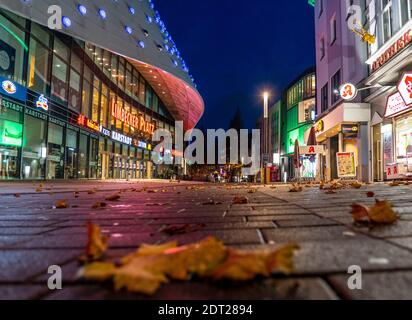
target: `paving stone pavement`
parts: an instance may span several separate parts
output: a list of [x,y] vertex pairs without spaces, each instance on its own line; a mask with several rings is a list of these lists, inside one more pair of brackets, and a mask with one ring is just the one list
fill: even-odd
[[[306,187],[303,192],[290,194],[288,186],[267,187],[259,186],[257,193],[248,193],[249,188],[188,182],[174,183],[166,181],[96,182],[44,182],[39,193],[40,182],[26,183],[0,183],[0,299],[268,299],[412,299],[412,186],[391,187],[384,184],[367,185],[358,190],[354,189],[338,190],[336,194],[328,194],[316,187]],[[86,221],[96,222],[109,237],[109,258],[116,259],[134,250],[142,243],[158,244],[175,239],[182,244],[200,240],[209,235],[214,235],[230,246],[247,249],[275,248],[285,243],[296,242],[301,246],[295,257],[295,271],[289,276],[279,275],[242,284],[224,283],[209,283],[201,281],[173,282],[162,287],[156,295],[149,297],[121,292],[116,294],[110,285],[87,283],[77,278],[78,257],[83,254],[86,243]],[[365,194],[373,190],[376,198],[390,200],[402,219],[393,225],[370,228],[353,225],[349,207],[355,202],[370,205],[375,201]],[[47,270],[50,265],[60,265],[63,271],[63,290],[51,291],[47,288]],[[204,225],[200,230],[180,235],[168,236],[159,231],[163,225],[179,225],[187,223]],[[362,290],[353,291],[348,288],[348,268],[355,264],[362,268]],[[91,209],[92,204],[122,190],[120,201],[108,202],[107,208]],[[237,194],[249,197],[249,204],[233,205],[232,200]],[[65,199],[71,208],[54,209],[55,201]],[[204,205],[211,200],[217,205]],[[153,194],[147,190],[157,190]]]

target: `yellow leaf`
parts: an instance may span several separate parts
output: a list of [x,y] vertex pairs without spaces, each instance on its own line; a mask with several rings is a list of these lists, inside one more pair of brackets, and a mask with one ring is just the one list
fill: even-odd
[[247,204],[249,201],[247,197],[243,196],[235,196],[233,200],[233,204]]
[[115,201],[120,199],[120,195],[118,194],[115,194],[108,196],[104,199],[107,201]]
[[101,230],[99,226],[89,222],[87,227],[88,231],[88,241],[86,249],[86,254],[87,258],[93,261],[98,260],[103,257],[104,253],[108,250],[108,237],[101,235]]
[[58,200],[57,202],[56,200],[55,206],[57,209],[61,209],[68,208],[69,206],[66,200]]
[[362,187],[362,184],[358,182],[354,182],[350,184],[352,188],[359,189]]
[[368,215],[371,221],[376,223],[383,224],[390,224],[396,222],[399,218],[399,217],[393,210],[391,204],[387,201],[379,201],[377,200],[375,205],[369,209],[369,213]]
[[292,185],[292,186],[289,191],[290,192],[301,192],[303,191],[303,187],[299,185]]
[[112,263],[99,262],[95,262],[85,266],[80,270],[79,275],[84,278],[91,280],[100,281],[104,281],[109,279],[112,278],[116,269],[115,265]]

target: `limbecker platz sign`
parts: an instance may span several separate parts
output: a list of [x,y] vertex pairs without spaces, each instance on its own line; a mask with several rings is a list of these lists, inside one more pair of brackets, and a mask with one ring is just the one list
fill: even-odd
[[122,107],[117,104],[116,102],[112,101],[111,113],[112,117],[121,121],[132,127],[137,130],[143,132],[153,135],[155,129],[155,125],[145,120],[145,118],[141,115],[137,115],[133,114],[126,110]]

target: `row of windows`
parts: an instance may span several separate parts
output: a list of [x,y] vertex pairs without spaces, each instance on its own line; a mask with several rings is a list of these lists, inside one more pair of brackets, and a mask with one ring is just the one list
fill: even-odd
[[301,101],[308,99],[316,95],[316,77],[314,73],[310,75],[306,76],[295,84],[292,88],[287,91],[287,106],[289,109]]
[[[54,36],[44,28],[34,23],[27,22],[23,19],[13,15],[10,19],[6,18],[12,14],[0,12],[0,46],[2,54],[0,61],[0,75],[25,85],[32,90],[51,97],[53,101],[87,117],[105,126],[112,125],[126,133],[133,132],[132,128],[119,122],[115,123],[109,118],[110,101],[115,101],[133,114],[143,114],[147,121],[157,121],[157,127],[169,126],[173,119],[161,101],[138,71],[124,58],[86,43],[81,42],[62,35]],[[18,39],[26,39],[27,45],[23,43]]]

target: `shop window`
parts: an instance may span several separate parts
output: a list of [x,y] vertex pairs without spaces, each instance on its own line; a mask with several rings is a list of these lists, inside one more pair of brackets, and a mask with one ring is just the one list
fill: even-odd
[[52,95],[57,101],[62,102],[67,102],[68,87],[67,82],[67,75],[68,71],[67,64],[57,56],[54,56],[53,60],[52,77]]
[[88,138],[85,134],[80,134],[79,145],[79,160],[78,177],[81,178],[87,178],[87,172],[88,152]]
[[73,69],[71,69],[70,78],[69,99],[69,106],[76,111],[80,113],[81,106],[82,96],[80,88],[80,83],[81,77],[79,73],[78,73]]
[[48,70],[50,56],[48,48],[45,47],[32,37],[30,43],[29,51],[28,80],[28,86],[31,90],[36,91],[43,94],[47,92],[47,87],[50,83],[49,84],[49,79]]
[[91,95],[90,93],[91,89],[91,85],[89,81],[85,79],[83,81],[82,100],[82,114],[86,116],[86,117],[90,117],[90,105]]
[[145,106],[150,109],[152,109],[152,97],[153,93],[151,88],[148,86],[146,86],[146,93]]
[[298,114],[299,120],[298,118],[299,123],[301,123],[315,120],[315,99],[313,98],[314,99],[306,100],[304,101],[299,103],[299,110]]
[[21,29],[11,22],[4,16],[0,13],[0,76],[8,78],[21,84],[25,84],[23,80],[23,72],[25,48],[26,44],[24,43],[25,33]]
[[97,177],[98,165],[98,150],[99,140],[92,138],[90,138],[89,158],[89,173],[88,177],[94,179],[98,178]]
[[21,123],[15,122],[0,118],[0,179],[16,179],[20,177],[18,164],[19,162],[19,150],[22,145],[23,127]]
[[46,126],[45,121],[30,116],[26,116],[25,121],[24,138],[23,142],[22,167],[23,179],[44,179],[44,168],[46,157],[45,130]]
[[99,120],[99,101],[100,93],[98,88],[94,87],[93,89],[92,108],[92,120],[98,122]]
[[100,119],[100,124],[106,127],[108,126],[108,121],[109,105],[109,101],[106,95],[102,94],[101,98],[101,102]]
[[48,48],[50,47],[50,35],[48,31],[43,27],[37,24],[32,22],[31,27],[31,36],[36,38],[36,40],[40,42],[45,46]]
[[77,134],[74,130],[67,129],[66,132],[66,147],[65,154],[66,158],[65,165],[66,163],[65,170],[65,179],[73,179],[77,178],[77,164],[78,160],[77,139]]
[[118,82],[118,86],[122,89],[124,89],[125,77],[125,65],[121,63],[119,63],[118,71],[117,74]]
[[155,93],[153,96],[153,104],[152,108],[155,113],[158,113],[159,111],[158,100],[159,100],[157,95]]
[[[63,127],[49,122],[48,131],[48,143],[47,166],[47,179],[64,179],[64,172],[63,168],[64,160],[63,134]],[[75,142],[68,142],[72,145],[75,145]],[[70,136],[67,137],[70,139]]]
[[114,54],[112,54],[111,57],[111,80],[116,84],[117,84],[118,74],[118,56]]
[[408,20],[412,18],[412,0],[400,0],[400,10],[401,24],[402,26],[406,24],[408,21]]
[[104,50],[103,55],[103,71],[110,79],[111,73],[111,59],[110,52],[106,50]]

